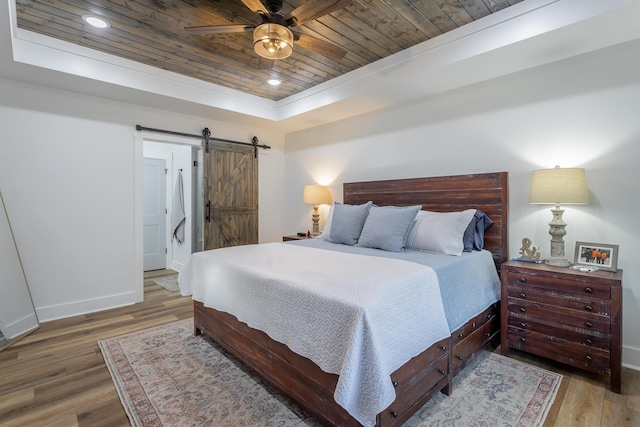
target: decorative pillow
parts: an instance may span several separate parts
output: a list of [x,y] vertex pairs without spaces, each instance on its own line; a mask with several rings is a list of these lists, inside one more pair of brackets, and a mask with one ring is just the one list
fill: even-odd
[[357,245],[363,247],[376,248],[388,251],[399,252],[404,249],[408,232],[421,207],[420,205],[407,207],[384,206],[380,207],[373,204],[370,209],[358,241]]
[[322,233],[317,237],[327,241],[331,241],[330,236],[330,232],[333,213],[333,204],[330,208],[326,222]]
[[370,201],[361,205],[353,205],[343,204],[336,202],[333,207],[333,213],[330,228],[330,242],[349,245],[353,246],[357,243],[372,203]]
[[476,209],[470,209],[460,212],[449,212],[443,213],[427,211],[420,211],[410,231],[405,245],[407,249],[413,249],[459,256],[462,254],[464,248],[463,237],[465,231],[475,213]]
[[484,245],[484,233],[493,223],[489,216],[477,209],[465,232],[463,237],[464,247],[464,252],[470,252],[474,250],[482,250]]

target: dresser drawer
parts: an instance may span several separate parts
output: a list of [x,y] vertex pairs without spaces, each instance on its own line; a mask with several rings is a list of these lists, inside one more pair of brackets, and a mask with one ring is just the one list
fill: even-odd
[[607,372],[610,367],[610,352],[593,347],[583,345],[565,340],[554,336],[541,334],[533,331],[522,330],[518,328],[509,327],[508,332],[508,343],[511,348],[514,348],[545,357],[580,368],[600,372]]
[[538,293],[543,293],[549,295],[574,298],[596,298],[604,300],[610,300],[611,296],[611,290],[610,286],[591,283],[585,280],[579,279],[569,279],[555,275],[534,274],[526,271],[517,271],[513,272],[508,272],[508,286],[525,286],[530,289],[537,289]]
[[524,330],[528,330],[546,335],[551,335],[569,341],[588,346],[599,348],[610,352],[610,334],[595,332],[597,331],[581,331],[571,328],[560,328],[531,320],[510,316],[508,320],[508,326]]
[[533,301],[559,306],[604,316],[610,316],[611,310],[611,305],[610,300],[605,300],[586,295],[565,294],[557,292],[553,292],[548,289],[525,285],[518,283],[509,285],[508,296],[524,300]]
[[514,298],[508,298],[508,305],[507,309],[509,317],[533,321],[549,325],[554,326],[560,329],[573,329],[577,328],[586,331],[594,331],[609,334],[611,331],[611,325],[610,320],[607,316],[603,316],[589,312],[571,309],[564,307],[546,304]]

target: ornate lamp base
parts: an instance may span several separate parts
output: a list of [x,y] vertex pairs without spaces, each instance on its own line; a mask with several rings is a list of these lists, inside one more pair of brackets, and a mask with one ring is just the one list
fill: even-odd
[[321,234],[319,230],[319,214],[318,209],[319,205],[318,204],[314,204],[313,208],[312,219],[312,230],[311,235],[313,236],[317,236]]
[[551,256],[545,260],[546,264],[554,266],[566,267],[571,265],[571,261],[565,258],[564,242],[563,237],[566,233],[565,228],[567,224],[563,221],[562,216],[564,210],[560,209],[558,204],[555,209],[551,209],[553,216],[553,220],[549,223],[550,227],[549,233],[552,237],[551,242]]

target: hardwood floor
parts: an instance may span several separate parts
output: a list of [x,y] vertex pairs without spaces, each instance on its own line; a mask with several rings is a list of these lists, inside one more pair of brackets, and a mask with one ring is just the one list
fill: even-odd
[[169,292],[152,282],[153,278],[175,272],[158,271],[145,274],[144,302],[130,306],[44,323],[39,329],[0,353],[0,426],[126,426],[130,425],[103,359],[97,341],[178,320],[192,317],[193,309],[190,297],[181,297],[178,292]]
[[622,394],[612,393],[608,388],[608,379],[596,374],[590,373],[542,358],[515,350],[511,350],[509,357],[564,375],[563,380],[555,400],[544,423],[544,427],[640,427],[640,372],[622,367]]
[[[153,278],[168,273],[162,271],[145,274],[145,299],[143,303],[111,310],[44,323],[38,330],[0,353],[0,426],[128,426],[129,423],[97,344],[100,340],[174,321],[192,317],[192,303],[190,297],[182,297],[176,292],[169,292],[152,282]],[[631,427],[640,426],[640,372],[623,368],[622,394],[618,395],[607,390],[602,379],[594,375],[549,362],[537,357],[513,351],[511,357],[563,374],[563,382],[543,427],[600,426]]]

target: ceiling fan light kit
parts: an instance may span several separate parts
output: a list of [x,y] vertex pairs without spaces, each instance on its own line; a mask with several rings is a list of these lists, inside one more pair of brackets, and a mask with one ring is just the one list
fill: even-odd
[[257,26],[253,33],[253,43],[254,51],[259,55],[265,58],[272,59],[284,59],[290,56],[293,51],[293,33],[287,28],[281,25],[272,23],[266,23]]
[[[253,51],[260,56],[259,69],[270,69],[273,65],[273,61],[287,58],[293,54],[294,34],[290,28],[294,28],[295,34],[295,42],[303,48],[338,62],[347,54],[346,50],[332,43],[297,30],[299,26],[329,14],[350,4],[353,0],[308,0],[284,16],[281,12],[283,0],[265,0],[263,4],[262,0],[241,0],[244,5],[253,12],[258,14],[262,23],[257,25],[247,24],[210,25],[189,27],[184,28],[188,34],[199,35],[247,32],[253,31]],[[270,60],[266,62],[261,58]]]

